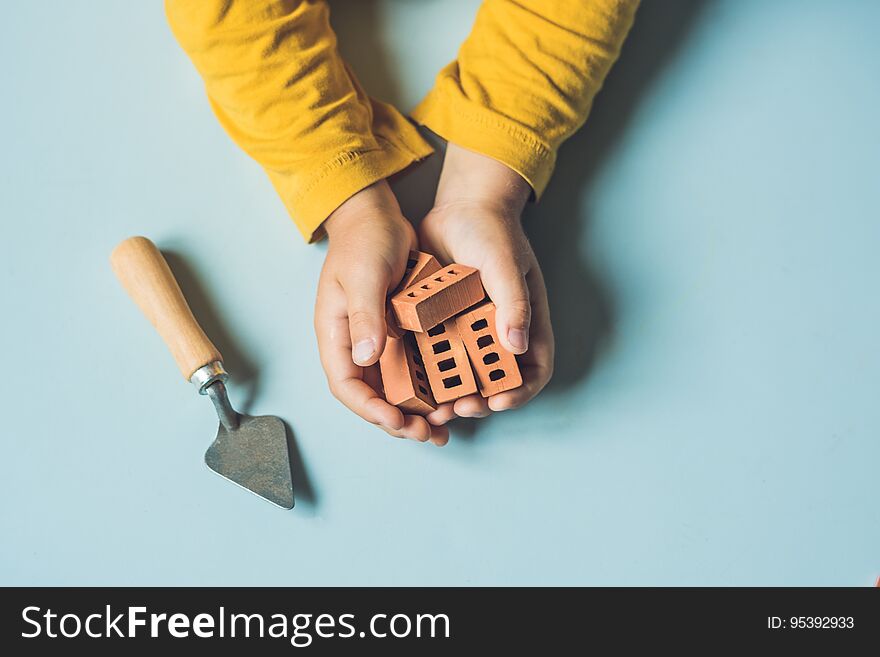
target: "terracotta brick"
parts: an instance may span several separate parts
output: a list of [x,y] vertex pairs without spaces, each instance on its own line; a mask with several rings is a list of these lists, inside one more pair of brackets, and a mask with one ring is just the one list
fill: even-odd
[[443,268],[428,277],[392,296],[391,303],[399,328],[417,332],[425,332],[482,300],[485,295],[477,269],[467,266],[455,264]]
[[381,374],[379,364],[377,363],[363,368],[362,380],[370,386],[380,397],[385,398]]
[[391,297],[389,296],[386,302],[385,311],[386,332],[388,337],[400,339],[404,337],[407,332],[399,327],[391,305]]
[[[405,271],[401,281],[391,294],[392,296],[427,277],[439,270],[441,266],[434,256],[422,252],[410,251]],[[397,338],[402,338],[405,331],[398,326],[389,300],[386,309],[386,323],[388,328],[387,335]]]
[[425,415],[436,409],[436,405],[430,391],[426,372],[411,335],[407,335],[402,339],[388,337],[385,349],[380,357],[379,364],[386,401],[407,413]]
[[522,385],[522,377],[514,355],[499,344],[495,322],[495,305],[491,302],[487,302],[458,316],[455,321],[459,333],[464,344],[479,386],[482,397],[488,397],[503,391],[514,389]]
[[434,256],[426,253],[411,250],[403,278],[394,292],[398,292],[420,281],[441,269],[441,265]]
[[390,300],[386,307],[385,320],[387,329],[386,333],[389,338],[400,339],[404,337],[407,332],[399,327],[397,324],[397,320],[392,310]]
[[434,398],[438,404],[451,401],[477,392],[477,386],[468,359],[464,344],[458,334],[455,320],[448,320],[423,333],[416,333],[415,336]]

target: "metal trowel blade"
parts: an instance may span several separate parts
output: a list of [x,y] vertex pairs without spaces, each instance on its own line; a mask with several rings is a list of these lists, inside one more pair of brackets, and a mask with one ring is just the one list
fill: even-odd
[[255,417],[240,415],[239,428],[229,431],[221,424],[218,430],[217,437],[205,453],[205,462],[211,470],[234,483],[285,509],[292,509],[294,505],[293,489],[285,426],[279,418],[272,416]]

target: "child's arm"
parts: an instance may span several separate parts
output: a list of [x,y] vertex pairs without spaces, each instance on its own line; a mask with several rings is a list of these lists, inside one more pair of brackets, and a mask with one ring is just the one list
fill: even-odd
[[461,48],[457,60],[440,72],[435,87],[414,112],[415,118],[449,141],[434,208],[419,227],[422,246],[456,262],[479,268],[487,292],[497,306],[496,320],[499,338],[505,348],[519,356],[524,385],[485,400],[475,394],[456,401],[452,410],[442,408],[428,419],[444,422],[453,415],[477,416],[522,405],[547,385],[553,370],[554,342],[545,287],[540,267],[520,225],[520,215],[530,195],[539,197],[549,181],[559,145],[584,122],[594,99],[633,21],[636,0],[484,0],[471,34]]
[[345,200],[367,186],[401,170],[432,151],[413,126],[391,106],[368,98],[343,60],[339,57],[326,3],[291,0],[166,0],[166,12],[174,34],[203,77],[212,108],[230,137],[265,169],[305,239],[315,239],[320,225]]
[[333,394],[357,414],[399,436],[444,443],[449,435],[444,427],[430,427],[423,417],[406,416],[383,400],[363,379],[363,366],[375,363],[385,346],[384,308],[386,291],[399,281],[415,239],[412,227],[403,217],[385,178],[432,151],[413,126],[393,108],[367,97],[337,52],[326,3],[291,0],[166,0],[166,11],[174,33],[204,79],[211,106],[225,129],[237,144],[263,166],[305,239],[312,241],[325,229],[330,242],[319,285],[315,322],[322,362]]
[[593,101],[618,53],[634,18],[639,0],[484,0],[471,33],[461,47],[457,59],[439,72],[435,86],[413,113],[413,117],[452,143],[496,159],[521,175],[539,198],[549,181],[559,145],[585,122]]

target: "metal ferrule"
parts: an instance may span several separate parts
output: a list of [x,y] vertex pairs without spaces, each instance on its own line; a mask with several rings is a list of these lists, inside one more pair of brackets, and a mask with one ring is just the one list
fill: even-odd
[[216,380],[212,383],[204,387],[205,392],[211,400],[214,406],[221,424],[229,431],[233,431],[237,429],[240,423],[239,416],[230,403],[225,385],[221,380]]
[[218,381],[225,383],[228,378],[228,375],[220,361],[215,361],[199,368],[191,375],[190,380],[196,387],[201,395],[207,394],[206,388],[213,383]]

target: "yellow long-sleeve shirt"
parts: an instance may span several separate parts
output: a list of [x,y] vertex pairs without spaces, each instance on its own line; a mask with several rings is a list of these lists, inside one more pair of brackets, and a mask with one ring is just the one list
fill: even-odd
[[[166,0],[166,12],[174,34],[204,79],[211,106],[230,137],[265,169],[304,238],[314,240],[324,219],[347,198],[372,183],[392,175],[432,152],[414,126],[396,108],[368,97],[338,52],[326,2],[319,0]],[[439,73],[434,88],[412,113],[413,118],[449,141],[497,159],[522,175],[540,197],[551,175],[558,146],[584,123],[591,105],[631,25],[638,0],[484,0],[471,33],[459,51],[458,58]]]

